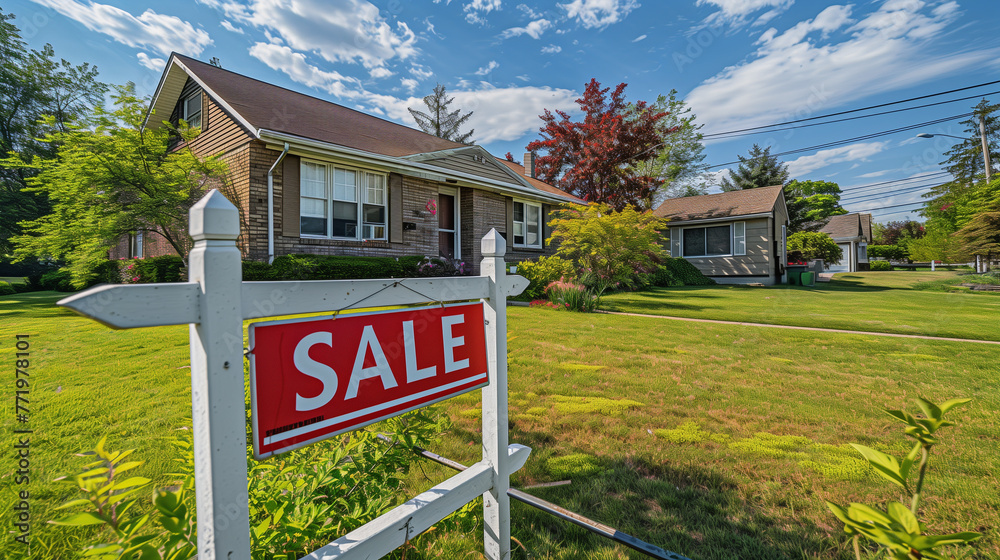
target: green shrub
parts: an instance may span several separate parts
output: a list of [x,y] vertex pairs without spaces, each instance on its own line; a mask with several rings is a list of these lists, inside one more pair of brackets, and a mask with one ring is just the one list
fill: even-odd
[[844,252],[831,237],[824,233],[804,231],[791,234],[787,240],[787,249],[789,253],[799,251],[806,260],[822,259],[826,265],[839,264]]
[[273,279],[278,280],[309,280],[398,278],[416,276],[416,267],[412,258],[404,260],[390,257],[328,256],[298,254],[296,255],[285,255],[275,258],[271,266]]
[[27,282],[25,278],[25,282],[12,284],[12,288],[14,289],[16,293],[26,293],[34,291],[39,291],[37,290],[41,288],[36,288]]
[[699,286],[714,285],[717,283],[712,279],[707,277],[696,267],[685,259],[668,257],[664,261],[662,265],[665,268],[679,281],[686,286]]
[[265,262],[259,261],[242,261],[242,281],[263,281],[274,280],[273,271],[272,266]]
[[66,269],[60,269],[42,274],[38,281],[42,290],[69,292],[75,291],[71,283],[71,273]]
[[0,281],[0,296],[11,295],[17,293],[14,287],[8,282],[4,281]]
[[528,279],[530,284],[520,296],[520,299],[529,300],[534,300],[544,297],[546,288],[550,284],[561,279],[571,281],[576,279],[575,267],[572,261],[556,256],[544,256],[535,261],[522,261],[517,264],[516,273]]
[[889,260],[895,260],[900,261],[909,259],[909,253],[906,247],[897,245],[867,245],[867,253],[869,258],[879,258]]
[[870,261],[870,271],[892,271],[892,265],[887,261]]
[[471,271],[471,266],[460,259],[451,259],[443,257],[424,257],[419,263],[416,268],[416,276],[421,277],[440,277],[461,276],[468,275]]
[[[674,287],[684,285],[684,282],[675,274],[671,268],[664,264],[661,264],[652,272],[643,276],[642,280],[645,285],[657,287]],[[709,280],[706,276],[704,280]],[[701,274],[699,270],[697,274]]]
[[111,283],[121,283],[121,278],[119,269],[120,265],[120,261],[116,260],[108,260],[103,262],[94,269],[94,277],[90,284]]

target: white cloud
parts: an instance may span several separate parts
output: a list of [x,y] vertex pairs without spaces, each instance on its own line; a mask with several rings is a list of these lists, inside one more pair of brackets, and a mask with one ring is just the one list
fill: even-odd
[[224,29],[242,35],[246,32],[241,28],[237,27],[227,20],[222,20],[221,25]]
[[487,66],[479,68],[474,74],[480,76],[485,76],[489,74],[494,70],[500,66],[495,60],[491,60],[487,65]]
[[384,67],[375,67],[370,70],[369,74],[372,78],[379,79],[386,78],[394,75],[394,72]]
[[541,49],[541,53],[546,54],[555,54],[561,52],[562,48],[563,47],[552,44],[548,46]]
[[632,42],[635,43],[639,42],[646,39],[647,37],[647,35],[643,34],[633,39]]
[[[933,41],[952,21],[953,15],[924,14],[926,5],[915,2],[888,2],[852,24],[850,7],[830,6],[813,18],[799,23],[785,31],[769,30],[758,39],[758,50],[742,62],[726,68],[691,91],[685,100],[706,126],[705,132],[742,128],[812,115],[824,109],[843,105],[874,94],[893,91],[950,75],[967,68],[990,63],[998,57],[998,51],[971,51],[935,54]],[[846,37],[838,42],[828,38],[834,32]]]
[[526,34],[535,39],[539,39],[543,33],[554,25],[548,19],[540,19],[530,22],[527,26],[510,28],[504,31],[501,36],[505,39]]
[[293,80],[304,85],[322,90],[333,95],[347,99],[356,99],[362,96],[363,92],[360,82],[355,78],[343,76],[337,72],[323,71],[307,62],[304,54],[296,52],[286,46],[269,43],[258,42],[250,48],[249,54],[274,69],[285,73]]
[[238,21],[254,25],[263,30],[273,43],[277,39],[297,51],[317,54],[329,62],[338,63],[360,63],[375,77],[385,77],[385,65],[396,59],[404,61],[418,55],[416,34],[403,22],[397,22],[394,27],[382,17],[377,7],[364,0],[254,0],[241,11],[229,3],[218,0],[198,0],[220,10]]
[[761,25],[772,19],[789,8],[795,0],[697,0],[696,6],[710,5],[719,9],[710,15],[702,22],[702,26],[723,25],[728,25],[732,27],[740,27],[748,23],[751,15],[763,10],[769,10],[757,19],[753,25]]
[[463,7],[463,11],[466,13],[465,18],[470,23],[485,25],[487,22],[485,16],[495,10],[499,11],[501,8],[501,0],[472,0]]
[[789,175],[793,178],[799,178],[804,175],[832,164],[859,160],[864,161],[869,157],[884,150],[890,142],[886,141],[880,142],[858,143],[819,151],[814,155],[802,156],[788,163]]
[[404,87],[412,94],[420,84],[417,80],[409,78],[401,78],[401,85]]
[[156,72],[162,72],[166,62],[164,59],[158,58],[150,58],[145,52],[138,52],[137,57],[140,64]]
[[411,75],[420,80],[425,80],[433,76],[435,74],[430,69],[422,65],[418,64],[414,64],[410,67],[409,71]]
[[640,6],[636,0],[574,0],[567,4],[559,4],[559,8],[566,9],[568,17],[575,18],[584,28],[603,28],[623,20],[633,10]]
[[883,170],[862,174],[856,177],[863,178],[874,178],[886,175],[894,171],[894,170],[891,169]]
[[517,5],[517,9],[524,13],[526,17],[533,20],[540,19],[542,14],[536,11],[532,8],[524,4]]
[[201,29],[196,29],[188,22],[174,16],[160,14],[148,9],[137,17],[115,6],[90,2],[84,4],[75,0],[33,0],[38,4],[48,7],[82,24],[91,30],[106,34],[118,42],[131,47],[146,48],[168,55],[174,51],[193,56],[199,56],[207,46],[213,43],[208,33]]
[[[449,95],[455,98],[455,108],[474,113],[468,124],[469,128],[476,128],[475,140],[480,143],[515,140],[540,127],[541,122],[537,117],[546,109],[573,112],[577,106],[575,101],[580,94],[570,90],[535,86],[495,88],[486,83],[479,83],[479,89],[449,90]],[[389,95],[379,94],[365,90],[359,80],[344,76],[336,72],[324,71],[308,63],[304,54],[292,50],[289,46],[258,42],[250,50],[250,54],[274,69],[285,73],[293,80],[304,85],[322,90],[344,100],[354,101],[359,109],[382,114],[389,118],[412,125],[412,118],[406,108],[423,106],[422,98],[413,96],[403,99]],[[418,86],[417,81],[405,78],[400,81],[405,87]],[[461,80],[458,87],[471,88],[473,84]]]

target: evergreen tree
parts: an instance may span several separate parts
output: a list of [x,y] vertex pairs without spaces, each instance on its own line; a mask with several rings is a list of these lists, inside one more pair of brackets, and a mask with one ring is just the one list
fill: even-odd
[[740,163],[736,169],[730,171],[730,177],[722,178],[721,187],[724,192],[771,186],[782,185],[788,181],[789,175],[787,164],[781,163],[776,156],[770,155],[770,147],[762,148],[754,143],[749,153],[749,157],[737,156]]
[[[38,51],[28,50],[16,25],[11,23],[15,16],[0,11],[0,159],[0,189],[0,256],[12,250],[8,239],[21,233],[19,222],[38,218],[50,211],[50,204],[44,193],[29,193],[25,189],[31,177],[36,173],[34,162],[54,156],[56,144],[38,140],[54,130],[63,132],[92,106],[101,102],[107,87],[97,80],[97,69],[87,64],[74,66],[64,60],[56,62],[51,44]],[[42,121],[44,115],[52,115],[52,119]]]
[[407,108],[423,132],[448,140],[468,144],[474,143],[471,139],[474,129],[464,133],[459,130],[472,115],[472,111],[462,115],[460,109],[449,111],[449,105],[455,100],[446,96],[445,86],[437,84],[432,94],[424,97],[423,101],[428,109],[427,113],[411,108]]

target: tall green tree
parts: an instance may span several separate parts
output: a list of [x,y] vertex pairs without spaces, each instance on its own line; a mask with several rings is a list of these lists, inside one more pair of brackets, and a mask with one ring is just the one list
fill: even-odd
[[[107,259],[108,252],[122,236],[140,229],[162,236],[184,259],[191,244],[187,232],[187,212],[209,187],[221,187],[224,191],[230,187],[223,162],[217,158],[198,159],[186,146],[174,151],[167,150],[170,137],[175,132],[163,127],[151,130],[142,126],[148,105],[136,96],[133,84],[115,87],[113,112],[98,106],[89,118],[87,127],[69,127],[64,131],[55,127],[54,117],[47,117],[45,125],[54,130],[45,139],[58,147],[53,158],[37,160],[33,165],[36,175],[28,179],[28,191],[46,195],[51,202],[52,213],[24,223],[24,234],[13,239],[16,258],[48,257],[66,261],[75,285],[81,286],[91,279],[95,267]],[[188,140],[197,132],[187,129],[178,132]]]
[[840,204],[840,197],[842,192],[838,184],[826,181],[793,180],[784,185],[784,193],[789,213],[789,232],[814,231],[822,227],[823,221],[831,216],[848,213]]
[[[54,130],[64,132],[93,106],[100,103],[108,87],[97,80],[97,69],[86,63],[75,66],[64,60],[56,61],[51,44],[38,51],[28,50],[14,21],[15,15],[3,13],[0,8],[0,159],[0,189],[0,255],[9,253],[12,247],[8,239],[21,233],[19,222],[38,218],[50,211],[50,203],[43,193],[31,193],[26,190],[29,180],[35,173],[34,161],[52,157],[57,147],[54,142],[38,140]],[[46,114],[53,118],[43,120]]]
[[[653,208],[665,199],[706,194],[709,186],[704,174],[707,166],[703,162],[705,157],[700,124],[695,123],[696,117],[682,99],[677,99],[677,90],[671,90],[668,95],[659,95],[655,101],[647,106],[644,110],[665,115],[654,123],[660,143],[651,153],[653,157],[632,163],[631,167],[639,175],[658,177],[662,183],[652,195],[646,207]],[[637,104],[630,104],[628,109],[632,119],[641,119],[642,115],[637,113]]]
[[463,115],[460,108],[450,112],[449,107],[454,101],[453,97],[448,98],[444,85],[438,83],[431,94],[424,97],[423,101],[427,108],[427,113],[411,108],[407,108],[423,132],[448,140],[468,144],[474,143],[471,139],[474,129],[463,133],[460,129],[473,114],[472,110]]
[[777,157],[770,154],[770,147],[762,148],[755,143],[750,150],[748,157],[737,156],[739,163],[736,169],[730,171],[730,176],[722,179],[721,188],[724,192],[771,186],[782,185],[788,181],[789,175],[787,164],[780,162]]

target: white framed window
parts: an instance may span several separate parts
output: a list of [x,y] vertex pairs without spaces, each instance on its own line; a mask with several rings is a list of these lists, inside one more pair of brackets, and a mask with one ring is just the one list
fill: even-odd
[[131,257],[144,258],[143,245],[143,230],[137,230],[135,234],[131,238],[132,243],[131,250]]
[[736,223],[714,226],[690,227],[681,229],[681,257],[712,257],[742,255],[746,255],[746,243],[745,222],[734,222]]
[[539,204],[514,200],[513,205],[513,246],[532,247],[542,248],[542,210]]
[[192,128],[201,128],[202,100],[202,93],[200,90],[195,93],[185,98],[182,102],[182,112],[181,116],[188,124]]
[[348,239],[387,240],[387,212],[386,175],[317,162],[302,160],[300,168],[300,233],[304,236]]

